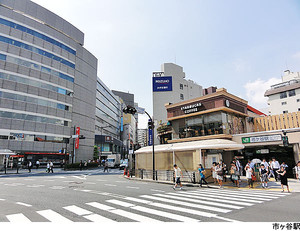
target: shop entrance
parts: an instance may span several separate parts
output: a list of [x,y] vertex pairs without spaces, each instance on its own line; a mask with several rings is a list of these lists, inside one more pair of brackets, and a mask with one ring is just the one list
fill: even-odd
[[284,162],[289,166],[287,170],[288,177],[294,177],[293,173],[293,169],[295,165],[295,161],[292,146],[287,147],[277,146],[267,146],[247,147],[243,150],[244,159],[242,161],[243,166],[245,166],[249,158],[251,160],[256,158],[261,160],[266,159],[267,163],[268,162],[274,157],[281,165],[283,161]]

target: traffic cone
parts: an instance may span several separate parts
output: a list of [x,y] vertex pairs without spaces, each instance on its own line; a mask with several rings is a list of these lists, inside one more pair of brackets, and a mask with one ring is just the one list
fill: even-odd
[[124,168],[124,172],[123,175],[126,176],[126,168]]
[[129,179],[130,176],[129,169],[128,172],[127,176]]

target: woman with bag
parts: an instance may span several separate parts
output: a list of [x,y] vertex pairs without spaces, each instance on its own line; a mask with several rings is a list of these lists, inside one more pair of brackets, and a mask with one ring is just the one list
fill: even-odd
[[287,177],[286,171],[284,167],[282,166],[281,165],[280,170],[278,170],[275,172],[279,175],[280,175],[281,186],[282,188],[282,192],[284,192],[284,184],[287,188],[288,192],[290,192],[289,189]]
[[239,176],[237,174],[237,168],[234,162],[231,162],[231,166],[230,170],[231,178],[234,182],[237,187],[239,188]]
[[246,176],[248,184],[249,190],[251,186],[252,189],[253,187],[253,178],[252,180],[253,176],[253,169],[249,166],[251,165],[246,165],[245,170],[246,172]]
[[204,174],[205,170],[201,164],[199,164],[199,168],[198,169],[200,176],[200,185],[198,186],[202,187],[202,182],[203,182],[207,185],[208,184],[206,180],[205,179],[205,175]]
[[217,180],[219,184],[220,188],[222,188],[223,176],[223,170],[221,166],[220,165],[219,163],[216,168],[217,178]]
[[261,164],[261,168],[259,169],[260,177],[262,185],[262,188],[267,188],[268,177],[268,173],[267,169],[266,169],[264,164]]

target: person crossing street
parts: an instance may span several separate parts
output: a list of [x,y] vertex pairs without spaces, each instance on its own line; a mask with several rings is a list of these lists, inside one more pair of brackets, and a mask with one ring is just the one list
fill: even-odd
[[182,190],[182,184],[180,178],[184,176],[183,175],[181,170],[175,163],[174,168],[174,170],[175,184],[173,188],[175,190],[178,185],[180,185],[180,190]]

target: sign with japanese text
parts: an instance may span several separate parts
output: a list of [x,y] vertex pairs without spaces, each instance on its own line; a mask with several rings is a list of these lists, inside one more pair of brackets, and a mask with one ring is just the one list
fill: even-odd
[[249,137],[244,137],[242,138],[242,142],[243,144],[252,143],[267,142],[271,142],[280,141],[282,140],[282,136],[278,134],[279,135],[269,135],[265,136]]
[[[75,140],[75,149],[78,149],[79,147],[79,140],[78,136]],[[78,135],[79,137],[80,133],[80,127],[76,127],[76,135]]]
[[172,91],[172,76],[165,76],[163,77],[153,77],[153,92],[159,92],[168,91]]

